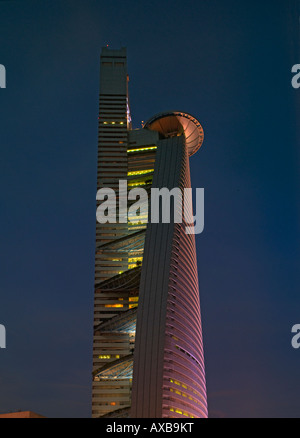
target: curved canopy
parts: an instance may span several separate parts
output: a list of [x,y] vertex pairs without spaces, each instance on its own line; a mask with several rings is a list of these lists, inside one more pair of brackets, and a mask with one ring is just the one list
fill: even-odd
[[163,136],[167,138],[176,136],[185,135],[189,156],[190,156],[197,152],[203,143],[204,137],[203,129],[198,120],[191,115],[187,113],[175,111],[170,111],[157,114],[147,121],[144,127],[159,132]]

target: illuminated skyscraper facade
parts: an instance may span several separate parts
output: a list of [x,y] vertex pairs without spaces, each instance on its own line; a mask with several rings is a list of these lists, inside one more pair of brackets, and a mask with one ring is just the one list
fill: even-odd
[[[152,223],[149,215],[148,223],[144,223],[138,215],[130,221],[120,221],[116,223],[96,224],[93,372],[92,417],[171,418],[207,418],[207,405],[197,267],[194,234],[186,234],[186,226],[194,221],[191,202],[184,202],[184,218],[182,223],[174,223],[174,201],[171,197],[171,223]],[[132,129],[129,107],[126,49],[114,50],[102,48],[101,60],[99,127],[98,170],[97,188],[108,187],[114,189],[120,202],[124,197],[124,193],[119,193],[119,180],[127,181],[128,189],[143,188],[150,194],[151,188],[182,189],[191,187],[189,164],[189,157],[199,149],[203,141],[203,131],[199,122],[189,114],[175,111],[159,114],[150,119],[142,129]],[[135,201],[129,199],[128,207]]]

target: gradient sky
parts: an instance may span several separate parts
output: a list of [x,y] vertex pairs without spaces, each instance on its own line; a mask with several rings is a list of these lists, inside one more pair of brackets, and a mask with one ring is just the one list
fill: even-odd
[[189,112],[199,119],[205,130],[204,146],[191,160],[192,185],[205,188],[205,231],[196,238],[197,246],[209,409],[212,417],[300,417],[300,351],[291,347],[291,327],[300,323],[299,166],[299,123],[300,91],[291,87],[291,65],[300,63],[299,20],[299,2],[294,0],[222,0],[174,1],[30,0],[0,1],[0,61],[7,69],[7,89],[0,89],[0,203],[1,207],[0,322],[7,328],[7,350],[0,350],[0,411],[31,410],[49,417],[89,417],[91,408],[92,325],[93,303],[97,132],[100,48],[108,43],[113,48],[127,46],[131,110],[135,129],[155,113],[171,109]]

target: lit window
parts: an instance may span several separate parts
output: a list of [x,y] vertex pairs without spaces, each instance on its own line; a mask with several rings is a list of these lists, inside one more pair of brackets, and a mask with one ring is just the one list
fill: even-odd
[[122,308],[123,306],[123,304],[106,304],[105,307],[108,308]]
[[149,147],[134,149],[128,149],[127,152],[130,153],[141,152],[155,150],[157,149],[157,146],[152,146],[154,147]]
[[139,262],[140,260],[140,263],[143,259],[143,257],[135,257],[133,258],[129,258],[128,261],[130,263]]
[[135,304],[131,304],[129,305],[129,309],[135,308],[139,305],[137,303]]
[[152,182],[151,180],[149,181],[141,180],[143,181],[135,182],[129,182],[128,185],[130,187],[134,187],[144,185]]
[[134,171],[128,172],[128,176],[139,175],[144,175],[142,174],[150,173],[154,171],[154,169],[147,169],[149,170]]

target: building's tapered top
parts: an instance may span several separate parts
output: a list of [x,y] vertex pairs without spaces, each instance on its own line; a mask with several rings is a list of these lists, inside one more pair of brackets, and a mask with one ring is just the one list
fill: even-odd
[[101,53],[101,57],[116,58],[126,58],[127,54],[127,50],[126,47],[122,47],[119,49],[113,49],[107,46],[103,47],[102,48]]
[[176,111],[170,111],[157,114],[147,121],[144,127],[158,132],[165,137],[169,137],[178,136],[184,134],[186,139],[186,143],[189,155],[190,156],[197,152],[203,143],[204,137],[203,129],[198,120],[191,115],[187,113]]

